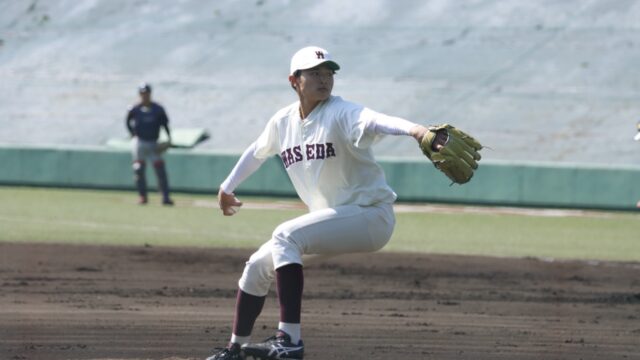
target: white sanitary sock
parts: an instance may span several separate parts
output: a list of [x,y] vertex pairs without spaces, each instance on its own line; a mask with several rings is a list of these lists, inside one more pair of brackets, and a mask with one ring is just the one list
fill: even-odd
[[301,338],[301,324],[279,322],[278,329],[288,334],[291,338],[292,343],[297,345],[299,342]]
[[251,336],[238,336],[234,334],[232,334],[230,342],[232,343],[236,343],[242,345],[250,342],[250,340]]

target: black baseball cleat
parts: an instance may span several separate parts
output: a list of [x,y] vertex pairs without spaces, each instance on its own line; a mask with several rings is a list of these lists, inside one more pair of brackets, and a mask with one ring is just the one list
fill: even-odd
[[303,359],[304,353],[304,345],[301,339],[298,344],[293,344],[289,335],[279,330],[276,335],[267,339],[261,343],[250,343],[242,345],[241,349],[247,357],[251,356],[255,359],[266,360],[298,360]]
[[173,206],[174,204],[174,202],[170,199],[165,199],[162,201],[162,205],[167,206]]
[[232,344],[226,348],[217,348],[213,350],[216,352],[205,360],[244,360],[245,358],[240,348],[240,344]]

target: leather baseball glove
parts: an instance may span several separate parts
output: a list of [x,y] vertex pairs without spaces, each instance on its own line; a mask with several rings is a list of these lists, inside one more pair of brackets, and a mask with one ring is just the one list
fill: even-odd
[[436,126],[432,126],[422,139],[420,147],[424,154],[433,162],[434,166],[442,172],[455,183],[459,184],[463,184],[469,181],[478,167],[478,162],[482,158],[478,152],[483,146],[479,142],[469,135],[462,131],[448,124],[443,124]]
[[171,146],[171,142],[167,141],[163,141],[165,142],[159,142],[157,145],[156,149],[156,153],[161,155],[162,154],[168,150]]

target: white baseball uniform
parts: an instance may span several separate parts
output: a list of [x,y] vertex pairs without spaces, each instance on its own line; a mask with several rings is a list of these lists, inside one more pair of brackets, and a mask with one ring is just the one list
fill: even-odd
[[310,209],[309,213],[284,223],[277,227],[272,236],[248,261],[239,283],[240,289],[254,296],[263,296],[267,294],[277,268],[294,263],[302,264],[302,254],[321,254],[325,255],[375,251],[383,247],[390,239],[395,223],[392,206],[397,194],[387,185],[382,168],[376,163],[370,147],[384,134],[407,135],[415,124],[403,119],[385,115],[354,103],[348,102],[336,95],[319,104],[303,121],[299,112],[299,102],[290,105],[277,112],[269,121],[262,134],[244,153],[236,166],[220,188],[225,192],[230,193],[269,157],[278,154],[281,158],[288,174],[300,198]]

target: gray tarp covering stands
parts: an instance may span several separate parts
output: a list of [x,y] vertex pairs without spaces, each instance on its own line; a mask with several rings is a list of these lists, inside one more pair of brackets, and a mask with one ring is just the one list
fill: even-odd
[[[640,145],[632,140],[640,113],[640,0],[525,1],[515,0],[328,0],[212,1],[186,0],[4,1],[0,4],[0,143],[96,145],[123,134],[123,119],[127,107],[137,100],[136,85],[143,80],[154,84],[154,99],[164,105],[175,128],[208,128],[212,133],[204,148],[240,153],[261,131],[268,118],[281,107],[296,99],[286,80],[290,56],[299,48],[313,43],[331,50],[343,68],[336,78],[335,93],[379,111],[426,123],[449,122],[471,133],[494,150],[485,152],[485,159],[640,165]],[[377,155],[420,156],[414,142],[389,137],[375,148]]]

